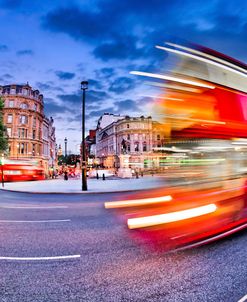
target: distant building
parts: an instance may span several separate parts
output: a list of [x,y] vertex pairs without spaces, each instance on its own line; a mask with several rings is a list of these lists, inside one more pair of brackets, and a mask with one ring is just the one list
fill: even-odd
[[159,166],[159,161],[163,154],[156,151],[164,145],[166,138],[166,131],[160,123],[153,121],[151,117],[140,116],[142,117],[117,116],[108,114],[105,114],[99,118],[96,134],[96,156],[100,164],[106,167],[113,168],[119,168],[119,156],[122,154],[126,154],[130,155],[130,167],[135,168],[147,168]]
[[49,119],[45,117],[44,110],[43,95],[37,90],[33,90],[29,84],[23,85],[18,85],[15,84],[11,85],[0,86],[0,95],[4,100],[5,104],[4,111],[4,123],[7,129],[9,144],[9,159],[30,159],[34,160],[39,164],[43,166],[47,173],[49,167],[53,166],[56,160],[56,147],[55,128],[53,124],[54,123],[52,118]]

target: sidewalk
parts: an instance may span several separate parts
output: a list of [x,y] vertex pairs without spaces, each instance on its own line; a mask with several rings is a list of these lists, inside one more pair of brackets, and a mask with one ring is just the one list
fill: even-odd
[[62,179],[56,179],[40,181],[16,182],[10,182],[4,184],[4,188],[0,187],[1,189],[21,192],[40,193],[97,193],[101,192],[105,193],[110,192],[130,191],[135,190],[141,190],[154,188],[161,187],[165,185],[165,179],[161,177],[153,176],[146,176],[136,179],[137,178],[128,179],[107,179],[103,181],[102,179],[91,179],[89,178],[87,182],[88,186],[88,191],[81,191],[81,179],[70,179],[66,181]]

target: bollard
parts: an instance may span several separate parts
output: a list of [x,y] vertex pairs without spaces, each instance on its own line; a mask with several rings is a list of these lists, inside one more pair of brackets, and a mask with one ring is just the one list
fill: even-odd
[[99,178],[99,176],[97,172],[96,177],[98,180]]
[[103,180],[105,180],[105,174],[103,172],[102,179]]

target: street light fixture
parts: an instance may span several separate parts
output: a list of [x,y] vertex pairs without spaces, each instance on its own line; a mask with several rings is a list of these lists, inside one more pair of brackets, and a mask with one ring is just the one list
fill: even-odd
[[82,154],[81,153],[82,162],[81,160],[82,172],[82,191],[87,191],[87,177],[86,172],[87,174],[87,169],[86,164],[87,166],[86,159],[85,140],[85,92],[88,88],[88,81],[82,81],[81,84],[81,90],[83,91],[82,100],[82,146],[81,150]]
[[65,137],[64,141],[65,145],[65,157],[67,157],[67,143],[68,141],[66,137]]

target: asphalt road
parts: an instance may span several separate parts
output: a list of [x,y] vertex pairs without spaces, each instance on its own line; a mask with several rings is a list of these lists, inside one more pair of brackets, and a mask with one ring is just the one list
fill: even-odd
[[[237,302],[247,294],[247,231],[212,244],[195,249],[172,254],[168,254],[152,250],[134,240],[120,218],[112,212],[104,209],[103,202],[118,199],[120,194],[76,195],[44,195],[4,192],[0,191],[0,302],[53,301],[164,301],[212,301]],[[52,258],[65,256],[69,258]]]

